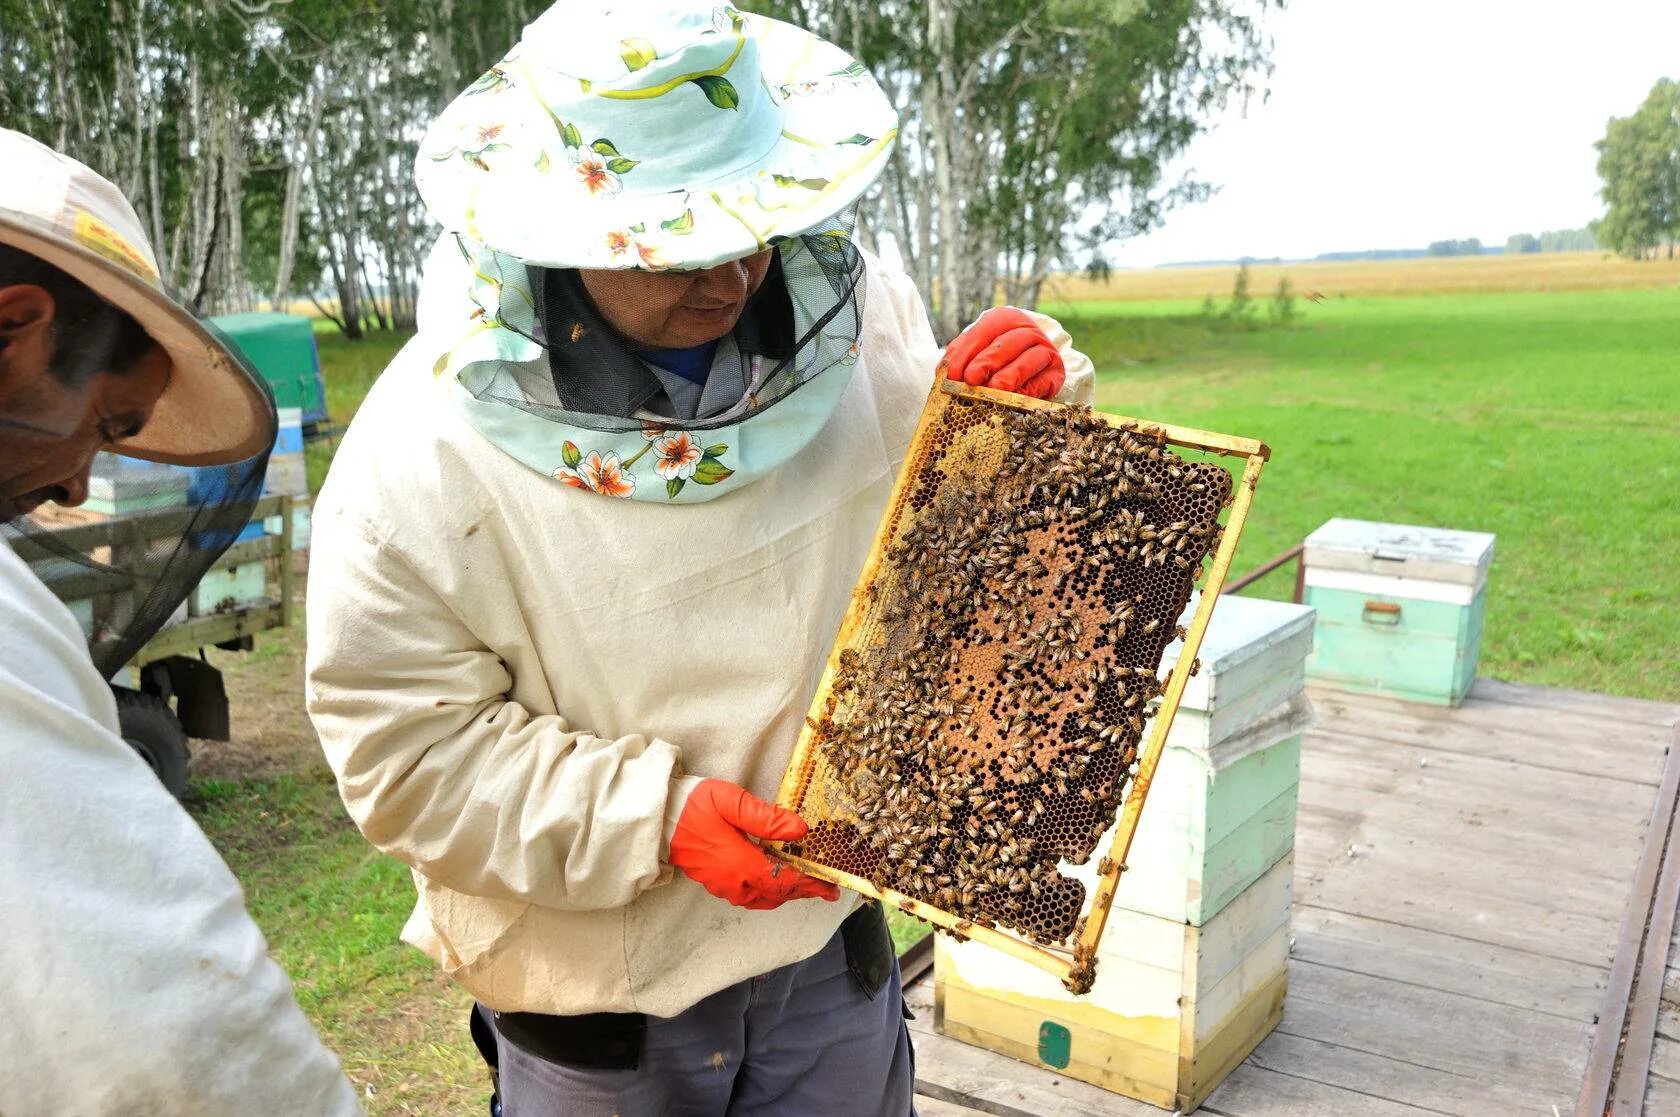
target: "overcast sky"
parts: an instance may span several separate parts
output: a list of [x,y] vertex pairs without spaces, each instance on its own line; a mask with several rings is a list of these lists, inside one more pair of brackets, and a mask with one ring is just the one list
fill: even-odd
[[1189,149],[1182,164],[1221,189],[1210,201],[1171,212],[1162,230],[1109,249],[1112,261],[1126,267],[1211,258],[1312,256],[1326,251],[1423,246],[1436,239],[1473,237],[1501,246],[1509,233],[1581,226],[1601,213],[1593,147],[1610,116],[1629,115],[1660,76],[1680,78],[1680,0],[1291,0],[1286,11],[1269,16],[1276,42],[1270,101],[1233,108]]

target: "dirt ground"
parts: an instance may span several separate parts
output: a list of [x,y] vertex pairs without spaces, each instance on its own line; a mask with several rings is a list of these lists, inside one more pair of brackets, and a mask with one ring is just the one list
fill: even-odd
[[299,602],[290,626],[257,635],[252,652],[207,651],[209,661],[222,670],[230,704],[232,740],[225,742],[193,740],[190,772],[193,779],[238,780],[269,777],[326,767],[317,740],[304,709],[303,686],[304,655],[303,594],[307,576],[307,563],[300,560],[298,586]]

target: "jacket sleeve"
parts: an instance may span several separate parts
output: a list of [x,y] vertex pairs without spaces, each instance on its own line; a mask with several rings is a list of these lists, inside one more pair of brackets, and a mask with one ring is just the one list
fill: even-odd
[[[188,1117],[242,1113],[345,1115],[361,1113],[353,1088],[295,1003],[287,977],[269,957],[262,934],[246,912],[239,885],[198,827],[115,732],[110,692],[88,660],[74,622],[37,582],[32,588],[0,575],[0,828],[0,1039],[0,1113],[167,1113]],[[0,542],[0,564],[17,558]]]
[[483,644],[404,557],[355,514],[332,505],[329,493],[315,516],[308,601],[307,705],[348,810],[368,840],[439,885],[469,895],[569,910],[623,907],[644,890],[670,880],[672,870],[664,862],[677,816],[697,779],[682,775],[677,748],[639,734],[608,739],[574,728],[559,714],[534,712],[508,697],[514,682],[504,662]]

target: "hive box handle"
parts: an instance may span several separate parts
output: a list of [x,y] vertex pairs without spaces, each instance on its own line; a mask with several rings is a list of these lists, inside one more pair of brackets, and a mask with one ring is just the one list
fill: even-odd
[[1397,603],[1369,600],[1364,603],[1362,617],[1366,623],[1392,626],[1399,625],[1403,606]]

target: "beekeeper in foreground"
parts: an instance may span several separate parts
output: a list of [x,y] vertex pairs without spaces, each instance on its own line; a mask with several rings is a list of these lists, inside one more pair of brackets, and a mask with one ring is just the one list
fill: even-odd
[[[855,246],[850,208],[881,171],[897,132],[896,116],[873,79],[846,53],[798,28],[720,5],[591,2],[556,5],[434,122],[417,158],[421,195],[445,231],[425,269],[418,334],[378,381],[345,438],[316,507],[309,603],[308,705],[350,812],[371,842],[412,865],[420,899],[405,934],[480,1002],[474,1028],[499,1073],[505,1114],[905,1114],[911,1111],[912,1058],[893,952],[879,907],[768,860],[752,840],[802,836],[797,815],[769,806],[942,354],[908,278]],[[1038,396],[1089,399],[1090,364],[1048,318],[992,311],[951,346],[949,374]]]
[[[165,622],[249,517],[277,422],[269,393],[190,313],[163,292],[153,252],[130,204],[109,181],[19,132],[0,129],[0,436],[0,1115],[160,1115],[179,1117],[256,1113],[310,1117],[361,1113],[353,1090],[300,1011],[245,907],[239,885],[196,825],[120,735],[114,694],[106,680]],[[185,529],[172,549],[155,540],[128,564],[110,548],[99,562],[34,530],[27,515],[48,502],[71,508],[87,499],[91,462],[101,449],[157,462],[217,467],[223,483],[201,485],[178,507]],[[77,621],[17,552],[21,546],[88,584],[109,587],[116,600],[90,645]]]

